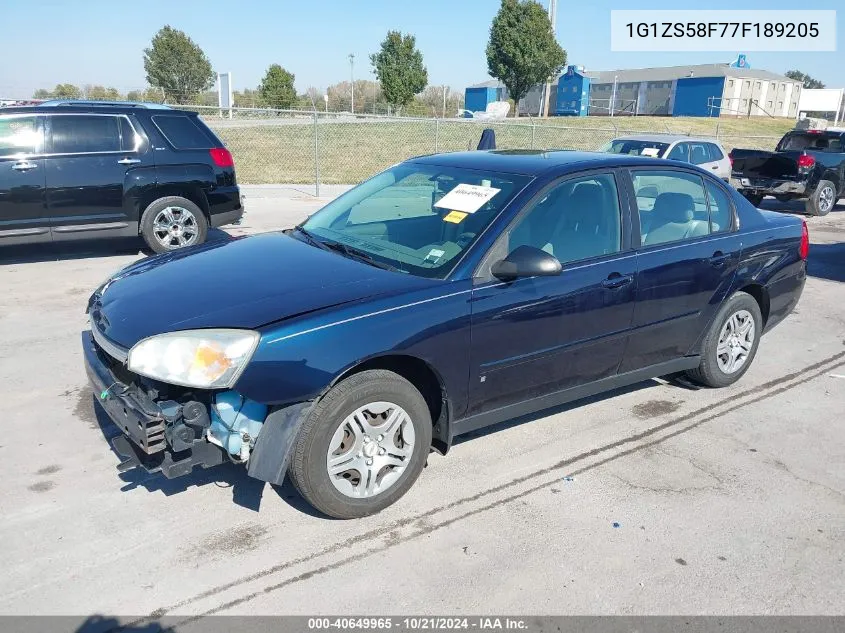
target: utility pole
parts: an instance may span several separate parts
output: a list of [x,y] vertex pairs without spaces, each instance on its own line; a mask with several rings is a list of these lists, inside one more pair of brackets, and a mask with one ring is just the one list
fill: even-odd
[[351,90],[351,111],[354,115],[354,62],[355,54],[349,54],[350,68]]
[[443,102],[442,117],[445,118],[446,116],[446,103],[448,90],[448,86],[443,85]]
[[[551,80],[548,80],[545,84],[542,96],[542,101],[540,107],[540,116],[548,117],[551,87]],[[557,0],[549,0],[548,13],[553,36],[556,34],[556,18]]]

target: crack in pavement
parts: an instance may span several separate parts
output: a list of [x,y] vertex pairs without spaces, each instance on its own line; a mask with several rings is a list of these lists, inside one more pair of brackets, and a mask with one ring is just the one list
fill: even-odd
[[368,550],[313,569],[215,607],[199,615],[187,617],[181,624],[186,624],[252,600],[259,596],[350,564],[491,509],[511,502],[553,485],[556,481],[542,483],[438,523],[427,523],[426,519],[441,512],[473,502],[617,448],[649,438],[664,430],[678,426],[714,409],[757,394],[761,395],[726,408],[645,444],[640,444],[568,473],[574,476],[658,444],[735,411],[790,390],[844,364],[839,361],[845,356],[845,352],[840,352],[794,372],[746,390],[727,398],[717,405],[707,405],[642,432],[585,452],[507,482],[401,520],[368,531],[307,555],[292,559],[231,582],[225,583],[167,607],[157,609],[149,616],[122,625],[118,630],[156,619],[167,613],[206,598],[312,560],[346,549],[358,543],[375,539],[418,521],[425,521],[418,530],[406,536],[383,542],[381,547]]

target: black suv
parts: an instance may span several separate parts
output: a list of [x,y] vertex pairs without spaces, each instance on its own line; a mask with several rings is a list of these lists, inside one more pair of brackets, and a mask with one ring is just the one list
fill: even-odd
[[193,113],[154,104],[51,101],[36,106],[0,108],[0,244],[48,242],[97,237],[128,237],[141,235],[152,250],[162,252],[205,242],[209,226],[218,227],[238,221],[244,215],[231,155],[217,136]]

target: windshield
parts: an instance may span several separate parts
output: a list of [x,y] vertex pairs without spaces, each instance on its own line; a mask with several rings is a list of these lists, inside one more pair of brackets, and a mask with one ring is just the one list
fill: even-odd
[[356,187],[327,205],[301,225],[311,238],[330,246],[342,245],[338,251],[351,256],[357,253],[373,263],[389,265],[400,271],[431,278],[444,278],[481,233],[524,186],[530,181],[531,177],[423,164],[405,163],[391,168]]
[[642,140],[633,140],[617,139],[606,143],[600,150],[601,152],[608,153],[653,157],[662,157],[669,145],[668,143]]

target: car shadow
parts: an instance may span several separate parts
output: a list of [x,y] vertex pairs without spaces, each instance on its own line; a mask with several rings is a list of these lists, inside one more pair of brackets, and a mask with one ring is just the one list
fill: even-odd
[[699,388],[691,383],[687,383],[675,375],[665,378],[663,382],[659,379],[652,379],[592,396],[581,399],[555,407],[545,409],[473,431],[457,437],[453,440],[453,445],[458,445],[464,442],[487,436],[530,422],[608,399],[661,385],[666,383],[692,390]]
[[845,242],[822,244],[817,243],[811,244],[809,255],[807,259],[807,273],[811,276],[824,279],[841,282],[845,281]]
[[[791,200],[786,202],[782,202],[773,197],[765,197],[758,208],[765,210],[789,213],[809,217],[817,217],[808,214],[805,208],[805,204],[803,200]],[[840,199],[829,213],[841,213],[845,212],[845,199]]]
[[[34,263],[63,260],[77,260],[132,255],[139,257],[154,255],[152,250],[148,248],[141,238],[112,238],[95,240],[81,240],[72,242],[5,246],[0,247],[0,266],[4,265]],[[218,242],[233,239],[231,235],[222,229],[210,228],[205,242]]]
[[[167,496],[182,493],[193,487],[200,487],[210,485],[232,489],[232,501],[237,505],[258,513],[267,484],[263,481],[250,477],[245,466],[231,462],[206,469],[198,466],[188,475],[169,480],[160,473],[149,473],[142,469],[138,468],[119,474],[119,478],[124,484],[120,490],[126,492],[141,487],[150,492],[159,492]],[[270,489],[283,501],[299,512],[323,519],[331,519],[317,511],[301,497],[291,482],[286,478],[282,485],[270,485]],[[114,449],[111,440],[124,434],[112,421],[92,393],[91,402],[97,424],[116,460],[115,467],[124,459]]]

